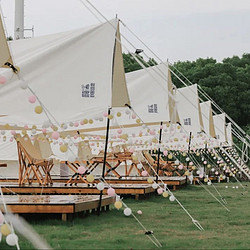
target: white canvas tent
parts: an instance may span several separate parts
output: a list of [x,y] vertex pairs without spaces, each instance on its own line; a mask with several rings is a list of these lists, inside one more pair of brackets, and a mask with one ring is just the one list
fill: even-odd
[[216,136],[215,133],[213,117],[212,112],[211,101],[207,101],[200,104],[202,117],[204,128],[204,130],[209,137],[210,135],[213,139]]
[[[0,86],[0,96],[1,114],[6,116],[0,118],[0,125],[5,123],[23,125],[25,124],[42,126],[43,122],[48,120],[44,112],[38,116],[34,111],[34,106],[40,103],[32,104],[28,103],[28,99],[32,94],[29,89],[22,89],[21,86],[28,85],[39,99],[50,114],[50,119],[58,121],[60,123],[66,123],[72,121],[79,121],[85,118],[90,118],[101,114],[110,107],[124,106],[129,103],[125,80],[121,50],[121,46],[116,39],[116,34],[119,40],[119,29],[114,29],[108,22],[78,30],[29,39],[13,41],[9,43],[16,65],[20,66],[20,71],[19,75],[14,74],[10,69],[1,69],[0,74],[5,76],[8,80],[6,84]],[[118,28],[118,19],[110,21],[113,26]],[[116,94],[120,91],[119,95],[124,98],[117,98]]]
[[[168,102],[168,88],[166,78],[167,80],[168,69],[165,64],[160,64],[155,66],[148,68],[132,72],[126,74],[127,83],[131,105],[135,111],[144,122],[169,121],[171,116],[170,114]],[[162,72],[161,76],[159,72]]]
[[177,95],[176,93],[177,103],[177,108],[180,119],[180,122],[184,128],[187,132],[191,132],[195,134],[202,131],[203,129],[203,123],[201,114],[199,101],[198,97],[197,84],[195,84],[190,86],[177,89]]
[[226,126],[226,135],[228,147],[229,145],[230,147],[233,146],[232,131],[232,124],[231,123],[227,123]]
[[214,123],[216,136],[217,140],[220,145],[223,145],[226,141],[226,122],[225,113],[221,113],[223,114],[215,115],[213,117]]

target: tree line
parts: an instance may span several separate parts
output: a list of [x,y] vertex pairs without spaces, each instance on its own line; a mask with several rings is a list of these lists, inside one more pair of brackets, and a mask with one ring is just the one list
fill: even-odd
[[[200,58],[194,61],[178,61],[169,67],[180,77],[179,70],[187,79],[181,78],[188,84],[188,80],[201,86],[204,91],[241,127],[249,132],[250,128],[250,117],[249,113],[250,107],[250,53],[244,53],[241,57],[235,56],[226,58],[219,62],[212,58],[205,58],[207,59]],[[129,72],[141,69],[142,68],[134,58],[129,54],[123,54],[124,62],[125,72]],[[144,61],[142,56],[137,55],[138,60],[148,67],[157,64],[155,60],[151,57],[148,61]],[[172,73],[172,81],[178,88],[185,86]]]

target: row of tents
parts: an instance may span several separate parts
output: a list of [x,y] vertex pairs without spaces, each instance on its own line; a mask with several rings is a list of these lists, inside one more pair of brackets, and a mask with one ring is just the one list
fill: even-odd
[[[72,154],[76,156],[75,143],[81,140],[87,140],[92,146],[92,150],[97,153],[105,148],[104,141],[107,129],[106,118],[109,119],[110,151],[112,145],[126,144],[131,151],[144,149],[151,150],[157,148],[164,150],[194,151],[203,148],[232,147],[233,143],[232,138],[231,123],[226,123],[226,114],[213,115],[211,101],[200,102],[197,84],[177,89],[172,82],[168,63],[164,63],[125,74],[123,62],[121,38],[118,18],[101,24],[77,30],[33,38],[6,42],[2,25],[1,29],[0,74],[2,81],[0,88],[0,127],[1,131],[0,146],[0,160],[17,162],[18,158],[16,144],[14,138],[17,133],[24,134],[28,133],[35,141],[38,134],[43,134],[50,140],[54,153],[61,159],[67,160]],[[59,138],[52,137],[54,132],[59,133]],[[60,150],[62,144],[67,146],[67,150]],[[159,133],[162,129],[162,136],[159,145]],[[130,54],[137,59],[136,54]]]

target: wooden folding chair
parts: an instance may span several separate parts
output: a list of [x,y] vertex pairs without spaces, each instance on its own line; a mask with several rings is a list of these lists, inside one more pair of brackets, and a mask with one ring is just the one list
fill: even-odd
[[33,145],[28,135],[27,134],[22,137],[18,133],[15,137],[17,144],[19,163],[19,185],[22,185],[26,183],[31,184],[36,181],[41,185],[53,184],[50,172],[54,164],[52,159],[46,159],[42,157],[40,150]]
[[[78,152],[78,156],[81,161],[85,163],[88,167],[88,173],[92,172],[96,169],[99,164],[103,164],[104,162],[104,154],[105,153],[101,152],[97,155],[93,155],[88,141],[83,141],[79,143]],[[106,159],[105,166],[107,167],[107,171],[104,174],[105,178],[111,171],[117,178],[122,178],[116,170],[121,163],[122,161],[112,152],[108,152],[106,155]],[[113,163],[116,162],[115,167],[110,164]]]
[[163,170],[164,174],[167,176],[173,176],[174,172],[175,173],[179,176],[181,176],[181,174],[175,169],[174,164],[173,162],[169,161],[164,161],[160,155],[160,161],[162,165],[161,170]]

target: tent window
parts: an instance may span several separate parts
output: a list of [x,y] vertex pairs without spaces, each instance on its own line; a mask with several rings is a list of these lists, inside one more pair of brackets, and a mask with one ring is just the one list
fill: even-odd
[[95,83],[89,83],[91,84],[82,85],[82,97],[90,98],[94,98],[95,96]]
[[187,118],[185,119],[184,120],[184,125],[191,125],[191,118]]
[[158,113],[158,108],[157,104],[151,104],[153,105],[148,105],[148,113]]

